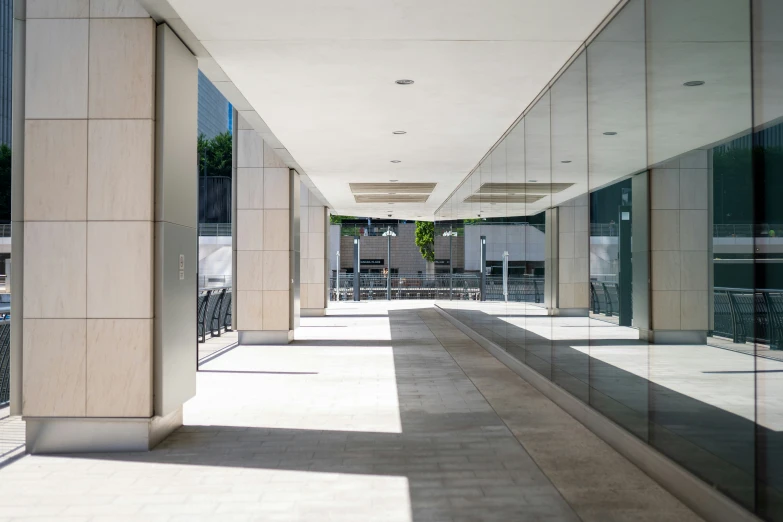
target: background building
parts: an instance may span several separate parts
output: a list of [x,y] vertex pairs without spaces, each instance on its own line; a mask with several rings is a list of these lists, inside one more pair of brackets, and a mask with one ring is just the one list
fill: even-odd
[[198,76],[198,135],[203,134],[207,139],[211,139],[218,135],[227,131],[231,132],[231,120],[232,106],[228,101],[204,74],[199,69]]
[[12,81],[12,54],[13,32],[13,0],[0,0],[0,143],[11,145],[11,103]]

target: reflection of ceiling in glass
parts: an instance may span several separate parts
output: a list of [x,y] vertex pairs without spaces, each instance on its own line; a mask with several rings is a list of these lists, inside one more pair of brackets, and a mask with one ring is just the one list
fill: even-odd
[[354,196],[356,203],[423,203],[427,201],[430,195],[414,194],[358,194]]
[[558,193],[574,185],[574,183],[483,183],[477,193],[488,194],[540,194],[544,195],[552,193]]
[[467,203],[532,203],[543,199],[544,195],[511,195],[489,194],[483,194],[479,195],[474,195],[470,196],[464,200]]

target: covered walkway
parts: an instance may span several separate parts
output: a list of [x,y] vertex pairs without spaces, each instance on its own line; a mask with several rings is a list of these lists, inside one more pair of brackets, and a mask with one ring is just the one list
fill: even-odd
[[239,520],[434,521],[465,520],[530,521],[699,520],[667,492],[440,316],[431,303],[417,302],[340,303],[327,317],[303,319],[294,344],[283,346],[238,346],[201,365],[197,396],[185,405],[185,425],[150,453],[26,456],[1,468],[0,522],[26,516],[65,520]]

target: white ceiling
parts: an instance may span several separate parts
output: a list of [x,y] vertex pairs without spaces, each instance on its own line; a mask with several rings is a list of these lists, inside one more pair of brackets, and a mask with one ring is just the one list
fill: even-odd
[[[390,211],[399,218],[430,217],[616,4],[618,0],[340,0],[221,0],[169,0],[174,9],[339,214],[384,216]],[[347,184],[351,182],[387,182],[392,179],[407,182],[434,182],[439,183],[426,205],[356,205]],[[402,78],[414,79],[415,85],[401,87],[393,82]],[[394,130],[408,131],[404,136],[391,135]]]

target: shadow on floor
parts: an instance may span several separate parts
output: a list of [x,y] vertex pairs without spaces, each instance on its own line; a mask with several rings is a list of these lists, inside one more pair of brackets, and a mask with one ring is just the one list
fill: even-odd
[[[392,348],[402,433],[311,430],[220,426],[184,426],[152,451],[147,453],[78,455],[82,458],[189,465],[399,477],[407,479],[412,521],[439,520],[578,520],[575,514],[421,319],[420,309],[388,311],[391,341],[296,341],[304,346],[388,346]],[[754,423],[590,357],[573,346],[629,346],[630,341],[570,339],[553,341],[480,311],[451,310],[456,317],[585,402],[747,506],[758,500],[771,506],[783,505],[778,491],[761,483],[754,489],[754,437],[767,452],[765,462],[783,462],[780,433],[758,428]],[[760,470],[771,484],[783,482],[781,467]]]
[[[615,422],[752,511],[755,505],[762,506],[759,512],[772,518],[783,516],[783,433],[765,428],[743,417],[649,381],[635,374],[592,357],[585,353],[589,349],[611,347],[641,348],[641,359],[633,362],[649,365],[645,341],[614,339],[591,339],[575,333],[573,339],[550,339],[504,320],[505,316],[492,315],[480,310],[451,309],[444,307],[445,311],[522,362]],[[748,380],[748,398],[757,392],[752,375]],[[559,336],[565,331],[558,324]],[[665,362],[657,359],[658,366]]]
[[[393,357],[402,433],[362,432],[217,426],[183,426],[149,453],[79,455],[78,458],[171,464],[399,477],[407,479],[412,521],[487,520],[524,522],[534,520],[579,521],[574,512],[421,319],[416,310],[389,311],[391,341],[369,343],[362,341],[338,341],[334,345],[391,345]],[[297,341],[306,346],[333,346],[331,342]]]

